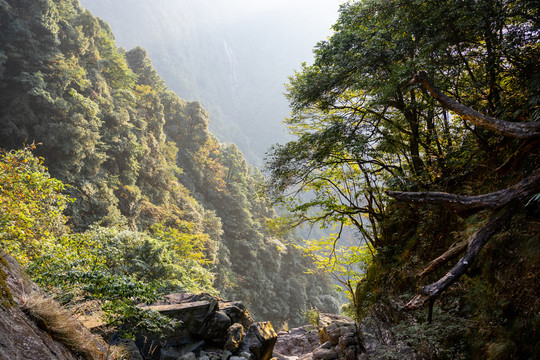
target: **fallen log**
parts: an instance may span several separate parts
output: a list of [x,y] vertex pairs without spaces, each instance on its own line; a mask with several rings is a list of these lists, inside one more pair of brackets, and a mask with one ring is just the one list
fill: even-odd
[[461,242],[455,245],[450,248],[444,253],[435,259],[430,262],[427,267],[426,267],[420,272],[415,277],[420,278],[430,273],[449,261],[456,257],[460,254],[467,249],[470,239]]

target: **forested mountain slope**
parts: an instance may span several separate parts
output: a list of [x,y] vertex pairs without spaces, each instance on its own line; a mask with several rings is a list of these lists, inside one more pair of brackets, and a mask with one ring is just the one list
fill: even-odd
[[200,101],[210,113],[211,122],[210,129],[222,141],[236,143],[251,164],[260,165],[265,153],[272,144],[288,140],[282,122],[289,113],[287,102],[283,96],[284,86],[288,76],[305,61],[311,61],[311,45],[329,34],[331,24],[336,18],[340,0],[306,0],[284,1],[208,0],[202,1],[180,0],[161,0],[149,2],[144,0],[82,0],[82,4],[111,25],[119,45],[128,48],[142,46],[148,51],[155,67],[167,83],[168,87],[185,99]]
[[[310,265],[298,250],[275,239],[266,230],[265,221],[275,215],[268,201],[257,193],[257,184],[262,178],[257,169],[250,167],[235,145],[222,145],[208,130],[208,112],[197,102],[186,102],[168,89],[143,49],[119,50],[109,26],[81,7],[77,0],[1,0],[0,5],[0,137],[6,185],[2,197],[14,200],[3,204],[2,227],[19,223],[26,231],[10,228],[3,240],[3,246],[16,252],[42,281],[59,269],[70,278],[56,277],[59,282],[71,280],[90,268],[96,282],[120,274],[125,287],[132,280],[156,286],[159,291],[206,290],[245,301],[256,316],[267,320],[300,322],[308,305],[335,311],[337,304],[326,278],[303,273]],[[21,219],[16,203],[24,204],[25,197],[12,189],[50,189],[50,197],[35,198],[42,212],[31,206],[28,211],[42,217]],[[60,243],[71,249],[75,242],[87,250],[89,258],[83,261],[73,258],[61,259],[56,248]],[[43,158],[48,171],[28,151],[8,152],[37,143],[34,154]],[[67,184],[65,191],[74,202],[59,194],[63,187],[48,178],[48,173]],[[61,211],[65,206],[69,218],[67,231]],[[8,221],[8,214],[21,222]]]

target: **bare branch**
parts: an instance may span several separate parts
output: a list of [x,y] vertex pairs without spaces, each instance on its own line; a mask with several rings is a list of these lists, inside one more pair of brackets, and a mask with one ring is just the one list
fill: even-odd
[[464,119],[471,122],[476,125],[486,129],[491,130],[501,135],[519,139],[527,139],[540,137],[540,122],[521,123],[504,121],[481,113],[471,108],[456,101],[442,93],[438,88],[433,85],[425,71],[420,71],[414,77],[407,85],[418,83],[425,87],[434,98],[445,108],[454,112],[459,115]]
[[452,246],[444,253],[435,259],[430,262],[427,267],[417,274],[416,277],[420,278],[430,273],[457,256],[468,248],[468,240],[466,240]]

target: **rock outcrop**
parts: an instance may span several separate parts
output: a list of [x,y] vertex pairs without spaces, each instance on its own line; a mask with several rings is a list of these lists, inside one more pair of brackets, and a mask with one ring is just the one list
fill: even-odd
[[303,355],[311,353],[320,345],[319,340],[318,331],[313,325],[308,325],[301,327],[292,329],[289,331],[282,331],[278,332],[278,339],[274,349],[274,354],[279,357],[281,356],[290,357],[299,357]]
[[0,251],[0,360],[34,359],[45,360],[70,360],[81,359],[72,350],[62,343],[53,339],[47,331],[39,327],[23,309],[25,298],[32,293],[46,294],[33,282],[29,278],[20,265],[11,257]]
[[154,304],[141,306],[178,320],[181,324],[176,331],[157,337],[143,335],[137,336],[136,343],[144,357],[156,360],[194,360],[198,359],[205,360],[270,360],[277,336],[270,322],[255,323],[243,303],[223,300],[207,294],[171,294],[166,296],[165,300]]
[[[270,322],[255,322],[241,302],[226,301],[207,294],[171,294],[155,304],[142,304],[141,306],[178,320],[182,324],[174,331],[158,336],[138,335],[135,344],[128,342],[123,347],[130,352],[132,359],[175,360],[359,360],[367,359],[362,337],[355,322],[344,316],[325,314],[319,314],[318,327],[306,326],[277,334]],[[80,360],[84,355],[54,339],[54,335],[46,325],[40,328],[37,321],[29,315],[27,295],[35,294],[49,302],[53,302],[28,276],[14,259],[0,252],[0,360],[36,359],[45,360]],[[106,348],[101,340],[94,340],[97,353],[107,359]],[[77,322],[74,326],[92,337],[89,331]]]

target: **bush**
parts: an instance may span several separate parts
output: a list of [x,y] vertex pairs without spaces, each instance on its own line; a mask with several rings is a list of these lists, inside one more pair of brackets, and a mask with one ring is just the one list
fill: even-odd
[[11,151],[0,150],[0,244],[4,250],[13,256],[24,265],[42,253],[54,243],[56,237],[66,233],[67,229],[66,225],[67,219],[63,214],[66,204],[74,200],[61,193],[66,188],[62,182],[49,176],[41,158],[34,157],[30,151],[36,147],[32,145],[21,150]]

